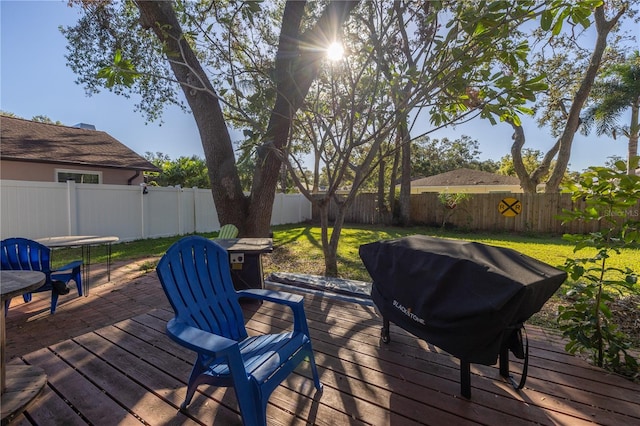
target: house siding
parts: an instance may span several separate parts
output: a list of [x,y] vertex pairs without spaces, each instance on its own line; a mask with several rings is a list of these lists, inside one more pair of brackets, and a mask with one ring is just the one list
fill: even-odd
[[[106,168],[102,168],[93,166],[83,166],[71,164],[41,163],[18,161],[0,161],[0,179],[5,180],[17,180],[47,182],[55,182],[55,169],[75,170],[91,172],[102,172],[102,184],[125,185],[129,184],[129,180],[136,175],[136,170]],[[138,185],[145,180],[141,171],[138,176],[131,181],[131,185]]]
[[160,172],[160,169],[114,138],[104,131],[93,130],[31,121],[13,117],[1,116],[0,133],[1,145],[0,154],[0,179],[45,182],[57,182],[56,170],[98,172],[101,176],[101,184],[137,185],[144,181],[142,171]]

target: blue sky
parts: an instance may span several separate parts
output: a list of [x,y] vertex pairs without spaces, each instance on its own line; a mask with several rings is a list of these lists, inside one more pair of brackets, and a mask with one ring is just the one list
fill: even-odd
[[[67,6],[67,1],[14,1],[0,0],[0,64],[0,109],[27,119],[37,115],[45,115],[66,125],[74,125],[81,122],[95,125],[97,129],[108,133],[141,155],[148,151],[166,153],[172,158],[195,155],[205,157],[193,117],[175,108],[168,108],[163,116],[164,124],[146,123],[143,116],[134,110],[135,100],[114,95],[107,91],[87,98],[83,88],[75,83],[76,75],[65,65],[66,41],[57,27],[71,25],[78,19],[79,12]],[[464,134],[480,141],[481,159],[492,159],[496,161],[510,151],[512,130],[507,124],[491,125],[484,120],[476,120],[472,123],[440,131],[430,136],[456,138]],[[569,169],[579,171],[591,165],[602,165],[610,155],[626,156],[626,142],[623,138],[614,141],[609,138],[587,137],[577,134],[575,140]],[[538,129],[533,120],[525,120],[524,125],[527,142],[526,147],[546,151],[553,143],[551,136],[543,129]]]
[[76,76],[66,65],[66,40],[57,28],[61,25],[67,26],[74,24],[80,15],[78,10],[67,7],[67,1],[12,1],[0,0],[1,60],[0,89],[0,110],[11,112],[28,120],[37,115],[44,115],[71,126],[81,122],[95,125],[96,129],[106,132],[141,155],[148,151],[165,153],[174,158],[193,155],[204,156],[197,129],[193,117],[176,108],[168,108],[162,126],[155,122],[146,124],[143,116],[134,110],[135,101],[105,91],[87,98],[83,87],[75,83]]

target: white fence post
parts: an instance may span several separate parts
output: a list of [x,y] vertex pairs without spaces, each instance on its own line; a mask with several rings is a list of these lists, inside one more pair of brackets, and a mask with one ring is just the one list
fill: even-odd
[[77,214],[78,209],[77,202],[77,197],[76,184],[75,180],[67,180],[67,203],[68,235],[77,235],[78,231],[77,230],[78,221]]
[[140,219],[140,234],[142,239],[146,239],[146,234],[145,225],[146,227],[145,216],[146,212],[145,205],[145,195],[148,195],[148,190],[147,188],[147,193],[145,193],[144,187],[140,192],[140,212],[141,210]]
[[182,192],[182,189],[180,185],[176,185],[175,187],[177,190],[176,196],[177,210],[177,219],[178,231],[178,235],[184,235],[183,218]]
[[195,186],[191,188],[193,193],[193,201],[191,207],[193,210],[193,231],[191,232],[197,232],[198,226],[197,202],[198,192],[198,188],[199,187]]

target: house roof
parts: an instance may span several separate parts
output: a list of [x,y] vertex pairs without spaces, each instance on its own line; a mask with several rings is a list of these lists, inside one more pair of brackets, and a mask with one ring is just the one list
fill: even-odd
[[417,179],[411,182],[411,187],[440,186],[460,186],[483,185],[520,185],[520,181],[517,177],[500,175],[488,172],[464,168],[459,169],[428,177]]
[[12,117],[0,116],[0,159],[10,161],[22,161],[71,165],[96,166],[110,168],[128,169],[146,171],[160,171],[157,167],[105,132],[37,122]]

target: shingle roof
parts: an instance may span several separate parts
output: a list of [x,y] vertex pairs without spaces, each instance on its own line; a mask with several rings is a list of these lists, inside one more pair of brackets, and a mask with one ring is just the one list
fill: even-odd
[[24,161],[119,168],[147,171],[159,171],[159,169],[139,155],[105,132],[37,122],[5,116],[0,116],[0,160]]
[[488,172],[464,168],[459,169],[428,177],[418,179],[411,181],[411,186],[415,187],[434,186],[489,185],[519,185],[520,181],[517,177],[500,175]]

